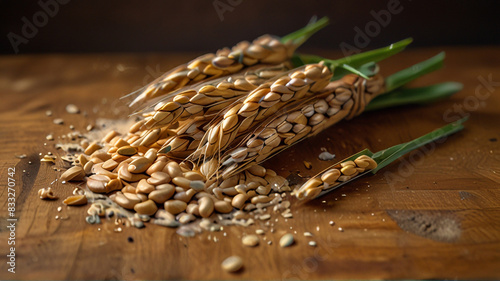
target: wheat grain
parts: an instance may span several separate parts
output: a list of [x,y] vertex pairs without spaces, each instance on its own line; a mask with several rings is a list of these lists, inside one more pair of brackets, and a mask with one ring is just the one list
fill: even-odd
[[324,92],[320,94],[321,98],[314,98],[291,109],[285,113],[261,124],[253,133],[248,135],[239,147],[226,151],[222,157],[221,166],[205,175],[209,178],[218,175],[227,178],[255,164],[263,161],[303,139],[314,135],[345,118],[349,119],[361,113],[368,102],[383,91],[383,78],[377,75],[368,80],[355,75],[348,75],[340,80],[330,83]]
[[[209,121],[218,113],[240,98],[245,96],[252,90],[256,88],[265,81],[289,69],[285,64],[272,67],[265,67],[250,71],[244,74],[207,82],[185,91],[175,92],[174,96],[157,103],[153,112],[147,112],[143,114],[146,118],[138,122],[131,127],[130,132],[137,137],[131,145],[135,147],[142,146],[151,146],[154,142],[160,147],[165,148],[171,144],[171,154],[177,157],[185,157],[192,153],[199,142],[187,151],[185,146],[180,145],[185,143],[181,136],[190,136],[201,140],[195,135],[200,132],[201,128],[209,126]],[[201,137],[205,132],[206,128],[201,134]],[[181,138],[174,138],[174,136],[180,136]]]
[[230,49],[226,48],[221,49],[215,54],[206,54],[199,57],[186,64],[181,65],[161,76],[141,90],[136,98],[132,102],[130,106],[143,103],[144,101],[152,99],[189,85],[202,81],[217,78],[235,73],[247,67],[259,64],[279,64],[288,60],[299,45],[290,42],[285,44],[281,43],[278,39],[269,35],[265,35],[256,39],[251,43],[244,41],[239,43]]
[[[250,71],[244,74],[208,82],[201,84],[194,88],[184,91],[176,92],[174,97],[158,103],[154,108],[154,112],[147,112],[143,114],[146,118],[138,122],[131,127],[129,132],[134,135],[133,142],[131,138],[126,143],[131,142],[132,147],[147,146],[151,147],[154,143],[163,148],[169,147],[169,154],[175,157],[185,157],[191,154],[199,144],[201,137],[210,126],[209,121],[218,113],[242,97],[246,96],[252,90],[256,88],[265,81],[282,73],[290,67],[282,64],[274,67],[265,67]],[[186,138],[192,138],[192,141],[187,141]]]
[[247,97],[231,105],[222,116],[216,117],[207,130],[200,146],[193,155],[193,159],[197,159],[202,155],[207,158],[211,157],[224,150],[238,137],[247,132],[271,115],[275,113],[283,107],[296,101],[307,98],[320,91],[327,85],[332,75],[327,67],[321,64],[314,64],[299,68],[292,71],[287,75],[282,76],[265,83],[249,93]]
[[346,181],[354,177],[360,173],[371,170],[377,167],[377,163],[370,157],[366,155],[361,155],[353,161],[347,161],[332,165],[306,182],[294,191],[295,196],[299,199],[305,199],[309,200],[313,199],[319,195],[321,191],[330,189],[340,184],[341,182]]
[[176,122],[203,115],[206,119],[217,113],[241,97],[246,95],[264,82],[290,68],[285,64],[281,64],[277,66],[260,68],[247,72],[243,75],[235,75],[203,83],[187,90],[175,92],[170,98],[170,96],[155,104],[154,109],[154,115],[145,119],[145,128],[149,129],[160,126],[170,126]]

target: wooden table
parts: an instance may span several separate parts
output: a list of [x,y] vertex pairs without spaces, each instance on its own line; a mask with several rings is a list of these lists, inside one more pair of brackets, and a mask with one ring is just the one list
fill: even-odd
[[[39,189],[50,185],[59,175],[52,166],[40,162],[40,153],[62,153],[53,147],[62,135],[70,132],[69,124],[82,131],[98,118],[123,118],[127,113],[125,104],[117,98],[144,85],[163,72],[196,54],[150,54],[26,55],[0,57],[1,177],[1,227],[0,238],[1,252],[0,279],[283,279],[397,279],[402,278],[445,279],[500,279],[500,55],[498,47],[444,48],[409,50],[381,64],[383,73],[391,73],[431,56],[442,50],[447,52],[446,67],[417,81],[414,86],[454,80],[464,84],[464,89],[452,98],[426,106],[410,106],[366,113],[350,121],[344,121],[319,135],[303,142],[265,163],[284,176],[297,171],[309,177],[330,164],[316,159],[323,147],[341,159],[364,148],[375,151],[415,138],[465,114],[471,115],[465,129],[438,144],[429,145],[387,167],[376,175],[364,178],[311,203],[292,205],[293,218],[286,221],[277,214],[274,233],[267,231],[259,246],[254,248],[243,247],[240,240],[242,235],[267,226],[227,227],[221,232],[203,233],[193,238],[180,237],[173,229],[150,225],[144,229],[126,228],[117,234],[112,220],[96,226],[85,223],[86,209],[74,207],[56,211],[63,201],[41,201],[36,194]],[[8,168],[15,168],[15,232],[8,231]],[[223,273],[219,264],[231,254],[244,257],[244,270],[236,274]],[[10,252],[7,238],[15,234],[15,274],[8,272],[7,256]],[[279,248],[277,241],[286,232],[295,233],[296,244],[288,248]],[[64,198],[72,192],[73,185],[55,183],[55,193]],[[69,102],[77,105],[88,114],[70,115],[64,111]],[[338,52],[322,51],[322,56],[337,57]],[[64,118],[64,125],[52,124],[53,118]],[[304,168],[303,160],[313,163],[311,171]],[[44,139],[50,132],[56,137],[56,142]],[[307,245],[310,240],[317,241],[317,248]],[[52,118],[45,115],[47,110],[53,110]],[[26,153],[24,160],[14,157]],[[57,221],[54,216],[70,218]],[[303,236],[307,230],[313,237]]]

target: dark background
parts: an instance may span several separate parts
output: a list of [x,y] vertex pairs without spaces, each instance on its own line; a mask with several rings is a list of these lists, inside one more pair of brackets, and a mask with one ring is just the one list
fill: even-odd
[[[375,1],[352,0],[348,1],[252,1],[248,0],[166,1],[148,1],[124,0],[120,1],[88,0],[64,0],[65,4],[58,3],[58,11],[44,20],[43,15],[38,17],[40,26],[33,36],[18,46],[18,53],[72,52],[165,52],[192,51],[197,52],[214,51],[223,46],[231,46],[242,40],[251,40],[265,33],[282,36],[304,26],[313,15],[330,17],[332,23],[308,41],[304,48],[319,48],[338,49],[342,41],[354,46],[355,26],[363,30],[368,22],[375,20],[370,11],[378,12],[385,9],[391,0]],[[370,37],[366,48],[378,47],[410,36],[415,39],[413,46],[456,45],[491,45],[500,43],[500,36],[498,20],[500,13],[500,1],[459,1],[399,0],[403,9],[401,13],[393,15],[388,25],[382,28],[376,36]],[[15,54],[14,49],[8,37],[9,33],[23,36],[23,17],[34,24],[34,15],[44,13],[39,1],[13,1],[0,1],[0,54]],[[222,9],[224,5],[231,8],[222,14],[222,20],[214,5]],[[40,0],[45,4],[57,0]]]

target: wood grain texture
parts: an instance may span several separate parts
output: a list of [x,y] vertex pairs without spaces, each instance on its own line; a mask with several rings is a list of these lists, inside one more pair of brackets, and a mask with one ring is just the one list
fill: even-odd
[[[415,138],[445,124],[448,119],[462,114],[471,114],[464,130],[448,138],[444,142],[427,146],[388,166],[376,175],[363,178],[314,202],[292,204],[293,218],[286,221],[280,216],[273,217],[274,233],[268,231],[258,247],[248,248],[241,245],[241,236],[258,228],[270,229],[260,222],[250,227],[226,227],[222,232],[202,234],[190,239],[178,236],[174,230],[152,225],[144,229],[126,228],[120,233],[113,232],[115,226],[111,220],[98,226],[85,223],[86,208],[71,207],[57,212],[62,200],[46,202],[37,198],[38,189],[50,185],[60,174],[51,166],[39,162],[40,155],[50,151],[60,154],[53,146],[57,141],[46,141],[45,136],[50,133],[57,137],[70,132],[70,123],[81,131],[98,118],[122,118],[128,115],[124,102],[116,99],[145,84],[171,67],[191,58],[197,54],[34,55],[5,56],[0,59],[0,127],[1,172],[0,179],[0,245],[1,252],[0,279],[335,279],[409,279],[498,279],[500,264],[500,77],[498,47],[410,49],[382,64],[382,71],[387,74],[429,57],[443,49],[447,52],[446,67],[415,82],[415,86],[453,80],[464,83],[464,90],[449,99],[426,106],[410,106],[366,113],[350,121],[344,121],[313,138],[304,141],[264,163],[286,177],[293,171],[310,177],[330,164],[316,159],[323,147],[341,159],[365,148],[375,151]],[[8,272],[6,261],[8,232],[5,227],[7,215],[7,167],[16,168],[16,269],[15,275]],[[244,257],[244,270],[236,274],[224,273],[220,267],[220,262],[232,254]],[[276,244],[285,232],[295,233],[296,244],[288,248],[281,248]],[[55,183],[56,195],[63,199],[72,192],[73,185]],[[64,109],[67,103],[74,103],[89,115],[69,115]],[[339,53],[323,50],[322,55],[335,58]],[[64,125],[53,125],[52,118],[65,119]],[[313,163],[312,170],[304,169],[303,160]],[[309,240],[318,242],[317,248],[306,245]],[[66,220],[55,220],[56,215],[70,217]],[[44,115],[49,108],[54,113],[51,118]],[[481,80],[495,81],[486,87]],[[311,232],[314,237],[303,237],[305,231]],[[15,158],[19,154],[27,154],[25,159]]]

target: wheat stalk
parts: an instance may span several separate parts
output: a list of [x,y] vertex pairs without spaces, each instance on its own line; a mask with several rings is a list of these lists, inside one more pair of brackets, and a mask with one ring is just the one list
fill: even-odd
[[[463,129],[463,123],[469,118],[464,118],[446,125],[427,134],[405,143],[398,144],[380,151],[374,153],[367,149],[358,152],[337,163],[330,166],[311,178],[301,186],[296,188],[293,193],[298,199],[303,199],[310,200],[326,194],[367,173],[368,171],[374,174],[378,171],[405,154],[444,137],[457,132]],[[386,82],[386,89],[389,88]]]
[[204,83],[190,89],[178,92],[174,95],[157,103],[154,108],[154,115],[147,117],[144,125],[146,129],[152,129],[158,127],[171,126],[177,122],[200,116],[209,119],[241,97],[245,96],[250,92],[266,81],[288,70],[289,66],[286,63],[271,67],[264,67],[249,71],[244,74],[231,76]]
[[251,166],[267,159],[294,144],[308,137],[313,136],[343,119],[349,119],[361,113],[371,99],[383,92],[384,88],[384,79],[378,74],[368,80],[353,74],[349,74],[337,81],[331,82],[324,92],[320,94],[321,98],[313,98],[309,101],[298,105],[282,114],[273,118],[269,121],[263,123],[244,139],[239,147],[227,151],[223,154],[221,164],[217,170],[211,170],[208,178],[218,175],[227,178]]
[[313,34],[328,24],[328,18],[323,18],[319,20],[312,22],[303,28],[281,38],[269,35],[263,35],[256,39],[251,43],[247,41],[243,41],[230,48],[223,48],[217,51],[215,54],[211,53],[203,55],[185,64],[179,66],[164,74],[146,86],[137,93],[137,97],[130,103],[130,106],[138,105],[143,103],[148,100],[164,95],[188,85],[192,85],[201,82],[236,73],[248,67],[260,64],[270,64],[275,65],[288,61],[292,56],[296,49],[303,43]]
[[295,69],[286,75],[276,78],[260,86],[249,94],[246,98],[233,103],[227,111],[214,119],[207,131],[198,150],[193,155],[193,161],[203,155],[207,159],[223,151],[237,138],[252,129],[264,120],[285,106],[301,99],[307,98],[320,91],[328,84],[332,75],[328,67],[321,64],[313,64]]
[[302,199],[310,200],[315,198],[323,191],[332,189],[341,184],[350,180],[358,175],[367,171],[375,169],[377,167],[377,163],[374,159],[367,155],[361,155],[351,160],[347,160],[333,165],[313,177],[293,192],[298,199],[304,200]]
[[[282,64],[277,66],[260,68],[249,71],[244,74],[227,77],[203,83],[191,89],[176,92],[172,97],[166,97],[154,107],[153,111],[146,112],[141,115],[145,118],[140,124],[134,126],[134,134],[138,137],[132,144],[132,146],[148,146],[155,143],[166,148],[172,140],[176,144],[170,152],[181,152],[179,149],[185,146],[178,146],[180,139],[173,139],[174,136],[188,136],[196,131],[195,128],[199,128],[206,127],[212,118],[222,111],[235,101],[247,95],[250,91],[269,79],[278,75],[289,69],[288,64]],[[190,155],[184,153],[181,155]]]
[[202,119],[203,120],[197,121],[187,122],[176,131],[176,135],[169,138],[162,145],[160,152],[168,154],[170,156],[183,159],[187,157],[193,153],[198,147],[202,139],[205,134],[206,121]]

